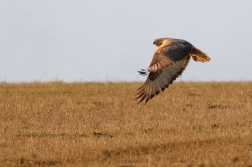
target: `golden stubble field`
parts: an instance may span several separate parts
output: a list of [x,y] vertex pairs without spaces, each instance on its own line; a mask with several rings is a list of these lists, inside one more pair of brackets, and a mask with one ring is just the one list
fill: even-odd
[[252,167],[252,82],[211,82],[205,83],[183,82],[177,82],[145,105],[137,105],[133,99],[137,88],[143,83],[73,83],[53,82],[51,83],[22,83],[16,84],[0,83],[0,166],[122,166],[126,167],[135,166],[243,166]]

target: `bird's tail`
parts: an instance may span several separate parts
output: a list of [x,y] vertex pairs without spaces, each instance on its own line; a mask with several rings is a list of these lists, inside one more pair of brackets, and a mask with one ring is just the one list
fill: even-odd
[[204,63],[205,62],[210,61],[211,58],[205,53],[200,50],[196,48],[195,48],[190,52],[192,53],[190,53],[193,60],[195,61],[199,61]]

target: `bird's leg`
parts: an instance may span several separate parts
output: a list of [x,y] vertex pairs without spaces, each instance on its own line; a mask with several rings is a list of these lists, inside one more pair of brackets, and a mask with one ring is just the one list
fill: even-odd
[[143,75],[144,76],[148,74],[149,73],[147,69],[141,69],[141,71],[138,71],[140,75]]

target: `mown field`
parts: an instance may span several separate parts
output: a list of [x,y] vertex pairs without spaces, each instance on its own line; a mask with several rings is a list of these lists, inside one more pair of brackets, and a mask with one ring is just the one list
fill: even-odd
[[137,88],[143,83],[73,83],[54,82],[50,83],[24,83],[14,84],[0,83],[0,166],[105,166],[137,167],[156,166],[199,166],[203,167],[218,166],[241,166],[252,167],[252,82],[211,82],[205,83],[183,82],[175,82],[170,88],[151,100],[146,105],[138,104],[133,99]]

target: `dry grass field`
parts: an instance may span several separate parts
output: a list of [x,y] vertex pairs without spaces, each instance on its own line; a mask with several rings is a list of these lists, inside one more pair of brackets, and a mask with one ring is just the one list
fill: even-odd
[[50,83],[26,83],[12,84],[0,83],[0,166],[99,166],[120,167],[173,166],[199,166],[203,167],[218,166],[252,166],[252,82],[211,82],[205,83],[183,82],[175,82],[170,88],[151,100],[145,105],[137,105],[137,102],[132,100],[137,88],[143,83],[73,83],[54,82]]

